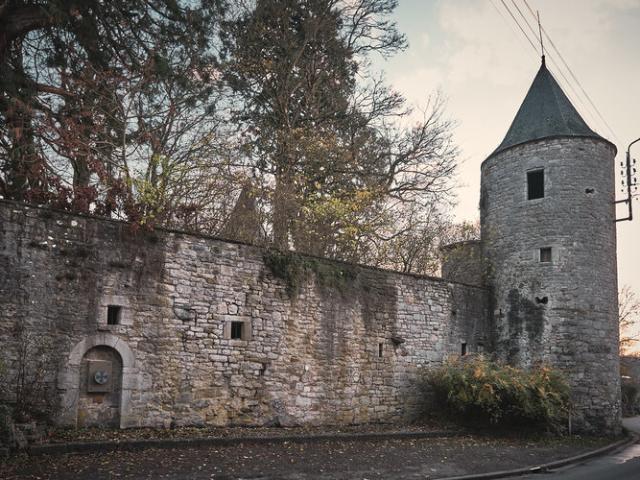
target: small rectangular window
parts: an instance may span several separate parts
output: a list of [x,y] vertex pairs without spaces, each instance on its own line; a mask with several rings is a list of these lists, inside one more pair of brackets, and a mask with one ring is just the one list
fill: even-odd
[[378,354],[379,358],[382,358],[383,356],[383,343],[379,343],[378,348]]
[[527,184],[528,200],[544,198],[545,194],[544,183],[544,170],[536,170],[527,172]]
[[461,356],[465,356],[467,353],[467,344],[466,342],[462,342],[461,345]]
[[243,339],[243,334],[244,322],[238,321],[234,321],[232,322],[231,323],[231,331],[230,338],[233,339]]
[[116,325],[120,324],[121,315],[122,307],[114,305],[108,305],[107,310],[107,325]]
[[544,248],[540,248],[539,259],[540,263],[548,263],[552,262],[552,248],[550,247],[546,247]]

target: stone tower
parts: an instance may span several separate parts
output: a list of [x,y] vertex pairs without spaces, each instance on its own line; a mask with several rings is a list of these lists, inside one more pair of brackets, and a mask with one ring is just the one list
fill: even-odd
[[541,363],[549,364],[564,371],[572,387],[575,424],[584,430],[617,431],[620,427],[620,405],[615,209],[614,161],[616,147],[589,128],[546,67],[543,56],[542,64],[503,142],[481,165],[481,232],[483,253],[488,266],[487,283],[492,292],[495,350],[500,358],[514,365],[525,367]]

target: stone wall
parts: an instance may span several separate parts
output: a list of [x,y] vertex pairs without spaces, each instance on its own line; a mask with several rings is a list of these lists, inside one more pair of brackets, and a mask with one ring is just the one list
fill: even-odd
[[[481,220],[483,249],[489,265],[488,285],[493,288],[492,298],[495,322],[494,348],[500,357],[515,365],[527,366],[543,362],[565,371],[569,376],[575,403],[574,419],[586,429],[615,430],[620,429],[620,392],[618,354],[618,332],[614,164],[614,147],[607,142],[588,138],[557,138],[531,142],[505,150],[487,159],[482,166]],[[528,200],[527,192],[527,172],[544,168],[544,198]],[[544,262],[539,251],[544,248],[551,248],[551,258]]]
[[[265,264],[272,254],[257,247],[171,231],[135,232],[129,224],[62,213],[1,201],[0,208],[0,341],[3,346],[2,359],[12,373],[17,355],[15,325],[23,325],[30,338],[45,338],[52,343],[48,380],[57,390],[59,423],[70,425],[97,423],[101,418],[127,426],[340,424],[405,420],[420,409],[419,369],[437,364],[450,355],[459,355],[463,344],[473,352],[486,329],[487,295],[483,288],[303,257],[312,266],[293,289],[291,280],[274,275],[274,268]],[[87,372],[111,358],[114,367],[112,393],[87,392]],[[108,408],[119,408],[117,417]]]
[[468,240],[451,244],[441,247],[442,263],[442,277],[447,280],[463,282],[469,284],[481,286],[485,284],[486,267],[483,255],[481,242],[478,240]]

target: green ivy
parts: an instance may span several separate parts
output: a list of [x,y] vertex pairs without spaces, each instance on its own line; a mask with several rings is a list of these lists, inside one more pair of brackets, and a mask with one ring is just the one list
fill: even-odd
[[339,264],[312,257],[308,257],[292,252],[284,252],[273,250],[266,252],[263,258],[265,264],[275,277],[285,281],[289,295],[296,296],[302,287],[314,274],[317,286],[343,291],[356,285],[358,280],[358,274],[354,266],[343,264]]

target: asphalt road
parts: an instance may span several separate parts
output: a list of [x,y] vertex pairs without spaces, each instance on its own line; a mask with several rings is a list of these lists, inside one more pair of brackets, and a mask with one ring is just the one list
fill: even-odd
[[[635,444],[623,450],[604,457],[585,462],[585,463],[567,467],[552,472],[525,476],[520,478],[525,479],[548,480],[640,480],[640,444]],[[640,434],[640,417],[634,417],[622,420],[625,427],[630,430]]]

